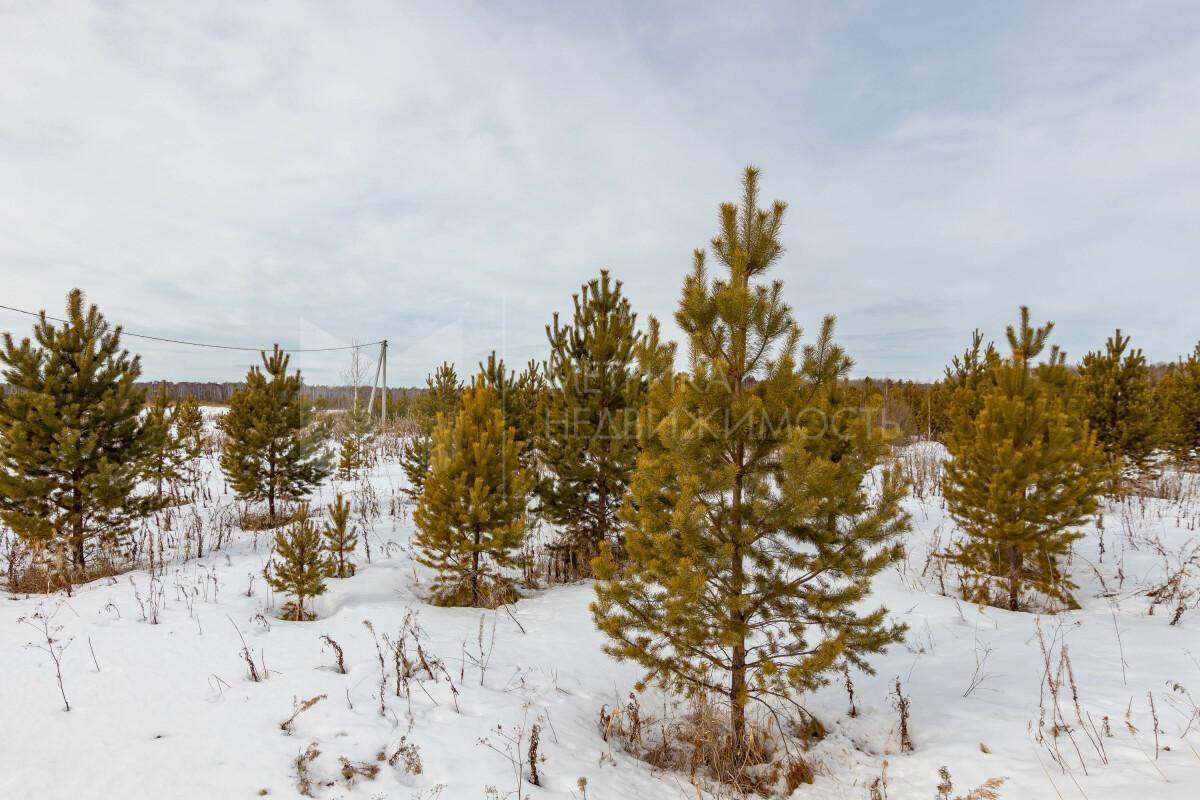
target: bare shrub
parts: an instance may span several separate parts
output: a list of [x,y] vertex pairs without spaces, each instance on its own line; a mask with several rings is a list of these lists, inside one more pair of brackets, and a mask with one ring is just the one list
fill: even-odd
[[[513,771],[514,789],[507,796],[514,796],[519,800],[523,800],[525,793],[524,789],[525,779],[524,773],[525,735],[525,726],[523,721],[521,725],[513,725],[506,729],[503,725],[498,724],[490,735],[477,739],[477,745],[482,746],[504,757],[509,763]],[[494,796],[499,797],[501,793],[494,787],[489,787]],[[485,790],[485,795],[490,793]]]
[[943,766],[938,771],[940,780],[937,789],[935,800],[998,800],[1000,796],[999,789],[1005,782],[1005,778],[989,778],[984,783],[962,795],[956,795],[952,797],[953,785],[950,773],[947,767]]
[[900,679],[896,677],[894,691],[894,705],[899,716],[900,749],[903,754],[913,752],[914,748],[909,729],[909,713],[910,701],[909,697],[903,694]]
[[[1085,775],[1088,774],[1088,765],[1075,733],[1080,732],[1092,746],[1101,764],[1108,764],[1108,759],[1101,731],[1095,724],[1090,714],[1082,708],[1067,645],[1061,639],[1062,626],[1061,622],[1048,641],[1039,622],[1037,626],[1037,637],[1043,661],[1043,672],[1040,685],[1039,716],[1033,731],[1035,741],[1043,746],[1064,773],[1070,772],[1070,763],[1059,742],[1066,740]],[[1068,712],[1074,716],[1074,724],[1068,718]]]
[[242,648],[239,654],[247,666],[248,678],[252,681],[256,683],[266,679],[268,675],[265,664],[261,672],[255,663],[250,650],[240,630],[232,618],[227,616],[227,617],[237,633],[242,644]]
[[336,671],[340,674],[346,674],[346,671],[343,651],[340,645],[327,634],[323,634],[320,639],[323,643],[329,645],[334,652],[335,656],[335,665]]
[[541,785],[538,767],[539,756],[538,751],[540,740],[540,726],[536,724],[531,729],[529,746],[527,753],[527,760],[529,767],[530,773],[529,782],[537,787]]
[[368,780],[374,780],[378,775],[380,768],[378,764],[369,762],[352,761],[343,756],[338,758],[341,765],[341,774],[348,784],[352,785],[357,777],[362,777]]
[[31,617],[21,617],[18,621],[36,630],[40,636],[37,641],[27,643],[26,647],[43,651],[49,655],[55,667],[56,680],[64,705],[64,711],[70,712],[70,704],[65,691],[62,670],[62,663],[65,652],[73,641],[73,636],[64,641],[61,637],[62,626],[54,622],[63,604],[60,602],[49,613],[40,603]]
[[401,736],[394,752],[387,759],[388,764],[394,767],[402,767],[405,773],[411,775],[419,775],[423,773],[423,766],[419,746],[408,740],[406,736]]
[[306,797],[313,797],[313,782],[310,771],[310,766],[321,754],[315,742],[310,744],[304,753],[298,755],[294,763],[297,773],[297,787],[300,794]]
[[289,735],[292,733],[294,723],[298,716],[304,712],[310,709],[319,702],[327,698],[326,694],[321,694],[300,702],[297,698],[293,698],[293,714],[287,719],[280,724],[280,729]]
[[940,495],[946,453],[940,445],[927,442],[922,442],[902,448],[897,459],[903,474],[907,479],[914,497],[923,500]]

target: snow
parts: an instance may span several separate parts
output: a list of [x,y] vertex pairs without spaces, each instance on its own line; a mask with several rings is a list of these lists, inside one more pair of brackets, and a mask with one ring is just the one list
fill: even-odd
[[[422,602],[432,576],[413,561],[411,511],[399,504],[402,476],[394,463],[374,468],[368,480],[384,512],[371,530],[372,563],[360,547],[356,577],[329,581],[329,592],[314,603],[320,619],[298,624],[277,619],[283,598],[271,595],[260,574],[269,553],[269,535],[238,532],[221,551],[170,563],[158,582],[162,600],[157,625],[144,618],[135,591],[150,617],[151,578],[144,570],[79,587],[73,597],[0,596],[1,799],[298,797],[296,758],[315,742],[321,754],[312,762],[313,795],[323,798],[481,798],[489,785],[503,798],[519,787],[512,762],[479,740],[505,750],[502,735],[523,727],[522,758],[533,724],[541,725],[542,787],[520,781],[522,798],[579,798],[582,776],[590,799],[696,797],[687,776],[653,770],[599,736],[599,708],[624,704],[640,672],[605,656],[588,611],[592,588],[586,583],[540,589],[505,611],[436,608]],[[1172,686],[1200,687],[1200,611],[1191,608],[1172,626],[1173,605],[1150,612],[1145,589],[1159,584],[1195,544],[1196,503],[1147,500],[1106,509],[1103,556],[1097,528],[1090,527],[1071,565],[1082,609],[1051,617],[1006,612],[939,595],[937,581],[922,572],[930,542],[946,542],[953,528],[935,494],[907,501],[914,525],[907,562],[879,577],[874,596],[910,627],[907,642],[874,659],[877,675],[852,674],[858,715],[852,718],[840,678],[803,701],[830,730],[806,757],[817,767],[817,783],[795,791],[798,798],[868,798],[868,785],[886,769],[888,798],[935,798],[939,766],[948,766],[958,795],[992,777],[1004,777],[1003,798],[1194,798],[1200,777],[1200,721],[1186,695]],[[1111,734],[1101,735],[1106,765],[1078,721],[1066,679],[1059,702],[1078,748],[1064,735],[1057,740],[1067,771],[1035,740],[1045,673],[1039,627],[1058,668],[1060,645],[1066,645],[1083,717]],[[434,679],[414,679],[409,697],[397,697],[389,656],[385,714],[380,715],[380,669],[373,633],[395,640],[408,612],[418,615],[423,647],[446,666]],[[39,632],[20,621],[41,609],[63,628],[63,684],[72,709],[65,713],[50,655],[34,647]],[[897,676],[910,700],[913,753],[901,753],[892,688]],[[419,747],[420,775],[375,759],[395,752],[402,739]],[[234,503],[210,461],[212,500],[200,513],[212,515]],[[376,778],[344,779],[339,757],[381,766]],[[269,678],[253,683],[241,656],[242,637]],[[313,499],[321,504],[357,485],[331,480]],[[339,674],[322,634],[337,641],[345,651],[347,674]],[[303,700],[326,697],[296,717],[290,734],[279,727]],[[1159,723],[1157,758],[1148,692],[1153,696]],[[642,708],[661,709],[664,698],[647,692]]]

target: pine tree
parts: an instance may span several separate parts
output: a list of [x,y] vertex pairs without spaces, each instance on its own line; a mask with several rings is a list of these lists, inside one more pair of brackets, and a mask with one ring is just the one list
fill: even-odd
[[1084,357],[1079,373],[1081,410],[1116,473],[1128,467],[1142,473],[1146,469],[1155,445],[1150,373],[1141,349],[1126,351],[1130,339],[1118,330],[1107,340],[1105,352],[1090,352]]
[[599,277],[588,282],[573,296],[574,308],[571,324],[560,324],[558,313],[546,330],[552,352],[547,367],[549,390],[544,394],[542,420],[537,445],[548,474],[538,487],[542,516],[562,529],[561,548],[572,577],[587,572],[603,541],[613,543],[616,554],[622,552],[617,516],[639,451],[636,433],[637,418],[648,386],[638,369],[638,354],[644,338],[636,328],[637,317],[623,293],[621,281],[613,281],[606,270]]
[[162,429],[142,413],[146,401],[145,392],[134,385],[140,373],[140,360],[120,347],[121,327],[111,327],[94,304],[85,309],[83,292],[75,288],[67,297],[66,320],[58,327],[42,312],[34,326],[32,341],[25,337],[19,344],[6,331],[0,356],[9,390],[0,396],[0,518],[41,558],[57,562],[60,582],[69,588],[71,580],[84,579],[92,545],[106,547],[115,543],[140,519],[159,507],[156,498],[138,495],[136,489],[145,472],[147,460],[163,435]]
[[350,503],[344,499],[342,494],[338,493],[334,503],[329,510],[329,520],[325,522],[322,532],[325,550],[329,553],[330,571],[331,577],[344,578],[353,576],[356,571],[353,555],[358,545],[357,529],[349,523],[351,511]]
[[344,480],[351,480],[362,465],[362,455],[359,449],[357,440],[350,436],[343,436],[340,445],[338,463],[338,476]]
[[155,485],[155,496],[161,502],[165,502],[164,490],[169,494],[183,479],[188,463],[188,448],[178,429],[178,407],[170,394],[165,382],[160,382],[159,389],[151,399],[147,412],[148,422],[162,433],[155,437],[155,445],[147,459],[146,478]]
[[308,512],[307,504],[302,504],[291,524],[275,533],[275,556],[264,570],[264,577],[274,591],[292,595],[295,599],[287,603],[283,609],[282,618],[297,621],[314,620],[315,614],[306,610],[305,601],[323,594],[326,590],[325,578],[331,574],[331,565],[322,545],[322,537]]
[[177,400],[173,416],[174,435],[181,449],[182,459],[181,473],[183,481],[198,490],[198,484],[201,473],[201,459],[204,453],[205,443],[205,424],[203,414],[196,400],[189,396]]
[[539,403],[545,388],[545,378],[538,363],[531,360],[519,375],[508,369],[503,360],[493,350],[486,363],[479,363],[480,375],[487,386],[495,391],[499,399],[501,410],[507,426],[513,428],[517,441],[522,442],[521,457],[522,466],[533,469],[537,454],[532,444],[538,429],[539,421]]
[[426,381],[427,387],[412,404],[411,416],[417,427],[417,432],[403,447],[400,461],[409,485],[404,491],[415,500],[421,493],[425,479],[430,469],[433,445],[432,433],[439,414],[452,415],[457,413],[463,387],[452,364],[444,362]]
[[371,419],[360,405],[356,405],[343,415],[338,470],[339,476],[344,480],[351,480],[356,473],[369,465],[371,447],[374,439],[373,424]]
[[173,417],[176,435],[183,447],[186,458],[189,463],[194,462],[202,456],[204,451],[204,419],[203,414],[196,400],[191,396],[180,399],[176,402],[175,412]]
[[704,251],[698,251],[675,319],[689,339],[690,371],[670,378],[662,353],[648,352],[648,371],[665,375],[652,383],[638,422],[642,449],[621,514],[629,560],[620,568],[607,547],[593,564],[598,579],[593,614],[613,656],[638,662],[646,671],[645,681],[688,693],[717,693],[729,703],[731,747],[739,761],[746,752],[746,707],[755,699],[791,697],[826,683],[831,670],[848,661],[869,670],[865,657],[902,638],[902,627],[887,623],[884,609],[862,610],[872,577],[902,554],[894,538],[908,527],[899,505],[904,488],[898,470],[882,470],[875,500],[869,498],[864,479],[880,461],[885,443],[847,404],[843,384],[852,362],[832,340],[833,319],[827,318],[815,343],[798,352],[800,331],[782,297],[782,282],[756,282],[784,252],[778,237],[785,206],[777,201],[769,211],[757,207],[757,169],[746,169],[742,206],[722,205],[720,234],[711,245],[726,274],[709,282]]
[[432,464],[414,514],[419,562],[438,571],[433,594],[434,602],[445,605],[494,606],[514,599],[515,592],[502,571],[514,565],[524,537],[526,505],[533,478],[518,462],[521,448],[514,429],[505,424],[498,395],[480,376],[462,396],[461,407],[455,416],[440,414],[433,433]]
[[1161,381],[1157,391],[1157,404],[1161,418],[1161,432],[1163,444],[1174,459],[1185,464],[1194,464],[1200,460],[1200,342],[1193,353],[1171,365]]
[[303,385],[299,371],[288,376],[289,357],[276,344],[272,356],[262,355],[263,368],[251,367],[245,384],[231,395],[228,412],[217,423],[228,438],[219,462],[235,491],[244,498],[254,501],[267,500],[269,517],[276,520],[276,500],[304,497],[331,472],[330,459],[324,448],[325,431],[318,422],[312,404],[302,391]]
[[943,485],[949,511],[967,537],[950,556],[968,572],[967,598],[1019,611],[1029,590],[1073,607],[1072,586],[1058,561],[1081,534],[1074,529],[1098,509],[1098,496],[1106,476],[1104,455],[1087,423],[1076,408],[1071,375],[1057,346],[1052,348],[1047,360],[1035,366],[1033,360],[1044,351],[1053,323],[1035,329],[1030,326],[1028,309],[1022,306],[1020,326],[1007,328],[1011,355],[989,369],[978,395],[978,411],[971,395],[961,394],[956,397],[954,423],[947,444],[952,459],[947,463]]
[[942,384],[945,389],[946,398],[942,404],[942,411],[945,416],[941,422],[944,431],[948,432],[953,423],[951,417],[953,413],[964,412],[973,420],[982,408],[981,388],[988,382],[990,370],[1000,362],[1001,358],[993,343],[989,342],[983,347],[983,333],[976,329],[972,335],[972,342],[962,355],[953,357],[950,366],[946,367]]

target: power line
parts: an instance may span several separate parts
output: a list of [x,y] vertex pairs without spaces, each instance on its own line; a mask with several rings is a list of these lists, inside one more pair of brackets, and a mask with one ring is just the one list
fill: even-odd
[[[272,348],[234,346],[189,341],[135,333],[127,331],[122,328],[122,334],[134,338],[195,347],[237,351],[264,352]],[[351,350],[383,344],[384,340],[379,340],[355,345],[321,348],[280,348],[290,353],[297,353],[326,352]],[[34,312],[4,305],[0,305],[1,309],[40,318],[45,312]],[[67,320],[45,314],[46,319],[67,324]]]

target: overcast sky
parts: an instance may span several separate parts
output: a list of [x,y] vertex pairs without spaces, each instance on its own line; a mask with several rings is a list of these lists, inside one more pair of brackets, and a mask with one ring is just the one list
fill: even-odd
[[[1200,5],[1194,3],[703,3],[97,2],[0,2],[0,304],[60,313],[66,291],[77,285],[129,331],[236,345],[321,347],[388,337],[390,384],[417,384],[443,358],[471,368],[494,347],[518,364],[545,354],[544,324],[601,267],[623,280],[636,311],[663,319],[668,334],[691,252],[714,235],[718,203],[735,198],[744,164],[761,166],[765,199],[788,200],[784,258],[774,274],[807,330],[832,312],[860,374],[934,378],[977,326],[999,339],[1021,303],[1058,323],[1056,339],[1076,359],[1121,325],[1154,361],[1174,359],[1200,339]],[[130,340],[151,378],[238,380],[252,354],[193,350]],[[304,355],[299,363],[313,382],[335,381],[342,356]],[[0,329],[27,333],[30,320],[0,310]]]

